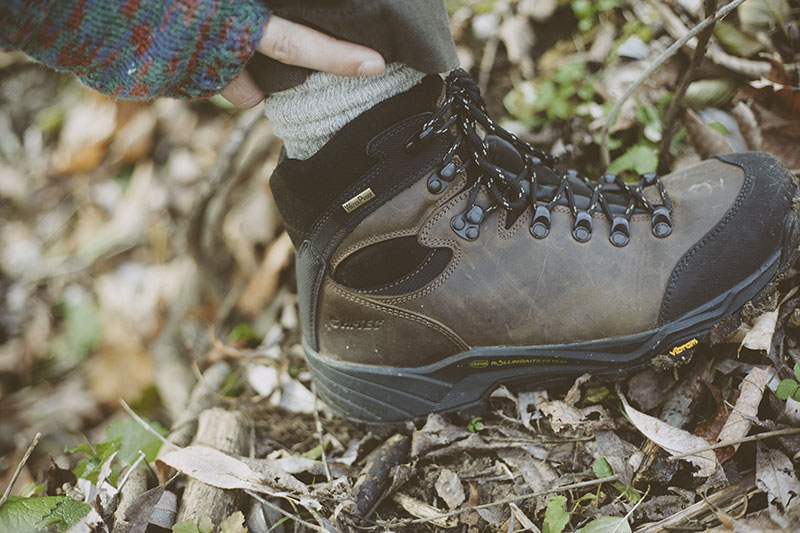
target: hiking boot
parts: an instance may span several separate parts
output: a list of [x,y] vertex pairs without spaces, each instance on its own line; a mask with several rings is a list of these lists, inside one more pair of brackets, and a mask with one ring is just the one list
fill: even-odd
[[297,279],[304,348],[320,397],[336,412],[353,420],[374,423],[412,419],[434,412],[474,410],[498,384],[543,386],[587,373],[612,376],[644,366],[654,358],[672,363],[686,357],[698,343],[719,338],[738,325],[740,309],[773,293],[776,281],[793,264],[800,236],[794,202],[796,188],[790,173],[769,154],[747,153],[720,156],[660,178],[650,173],[631,183],[609,174],[593,182],[574,171],[559,169],[555,159],[512,136],[488,118],[475,83],[462,71],[455,71],[444,86],[439,76],[430,76],[409,91],[381,103],[352,121],[309,161],[282,159],[271,179],[271,188],[296,249]]

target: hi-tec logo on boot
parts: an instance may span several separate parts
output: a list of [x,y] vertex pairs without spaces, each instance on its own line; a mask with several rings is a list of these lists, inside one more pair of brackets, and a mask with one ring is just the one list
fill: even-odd
[[351,213],[369,201],[376,197],[374,193],[371,188],[367,188],[354,197],[342,204],[343,209],[348,213]]
[[376,320],[338,319],[340,318],[331,317],[328,321],[328,325],[329,329],[340,330],[377,330],[383,325],[384,320],[380,319]]

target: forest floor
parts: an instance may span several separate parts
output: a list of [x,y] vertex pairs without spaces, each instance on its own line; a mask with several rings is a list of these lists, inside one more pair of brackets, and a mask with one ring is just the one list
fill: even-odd
[[[315,396],[300,346],[293,250],[266,184],[281,149],[260,109],[238,112],[221,100],[129,102],[103,98],[15,53],[0,53],[0,495],[0,533],[44,530],[138,532],[441,531],[646,532],[671,531],[797,531],[800,514],[800,272],[792,269],[768,305],[744,313],[747,322],[724,343],[696,346],[688,363],[672,369],[649,368],[611,382],[586,377],[548,390],[496,390],[480,416],[450,414],[395,427],[370,427],[336,418]],[[607,119],[613,106],[666,49],[704,18],[702,0],[623,0],[447,1],[462,66],[476,77],[491,111],[507,128],[586,173],[669,171],[717,154],[748,150],[770,151],[795,173],[800,172],[800,1],[748,0],[714,27],[711,42],[671,120],[666,113],[693,55],[696,39],[657,67],[621,106],[617,121]],[[658,160],[664,132],[674,133]]]

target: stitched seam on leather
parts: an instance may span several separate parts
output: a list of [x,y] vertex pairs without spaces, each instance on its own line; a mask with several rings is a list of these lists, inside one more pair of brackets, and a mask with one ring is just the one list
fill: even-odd
[[387,298],[385,302],[393,304],[401,303],[421,298],[428,295],[437,289],[452,275],[460,261],[462,254],[461,247],[457,241],[449,239],[438,239],[428,240],[429,235],[436,223],[440,220],[458,203],[469,197],[470,191],[466,190],[451,199],[449,207],[443,207],[434,214],[426,223],[420,233],[420,242],[426,243],[434,247],[441,246],[450,248],[454,254],[448,267],[443,273],[434,280],[419,291],[399,298]]
[[412,313],[383,305],[348,293],[335,285],[331,285],[332,290],[345,299],[354,303],[401,318],[415,322],[438,332],[455,345],[459,349],[467,349],[470,347],[454,333],[433,322]]
[[416,234],[416,228],[410,228],[402,230],[398,230],[369,237],[356,242],[341,251],[336,253],[331,261],[331,265],[334,270],[339,264],[343,260],[348,256],[370,245],[385,241],[394,238],[411,236]]
[[745,180],[742,188],[733,205],[728,211],[720,222],[701,239],[701,241],[694,246],[685,254],[673,271],[670,278],[664,298],[659,316],[659,323],[663,323],[662,322],[672,306],[672,297],[680,276],[683,271],[688,265],[691,259],[707,244],[718,235],[736,214],[741,206],[752,191],[755,177],[748,174],[746,170],[737,164],[736,166],[740,168],[745,174]]
[[434,249],[431,249],[426,258],[425,261],[414,270],[401,278],[390,284],[372,289],[362,290],[358,291],[365,294],[373,294],[378,291],[384,291],[399,285],[407,281],[412,278],[420,272],[427,266],[430,264],[434,256]]

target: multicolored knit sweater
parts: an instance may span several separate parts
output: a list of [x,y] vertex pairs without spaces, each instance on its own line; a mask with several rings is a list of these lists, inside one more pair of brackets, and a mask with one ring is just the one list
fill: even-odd
[[255,50],[270,12],[261,0],[0,0],[0,47],[21,50],[47,66],[74,74],[87,86],[100,92],[122,98],[147,99],[162,96],[185,98],[205,97],[218,93],[237,76]]

